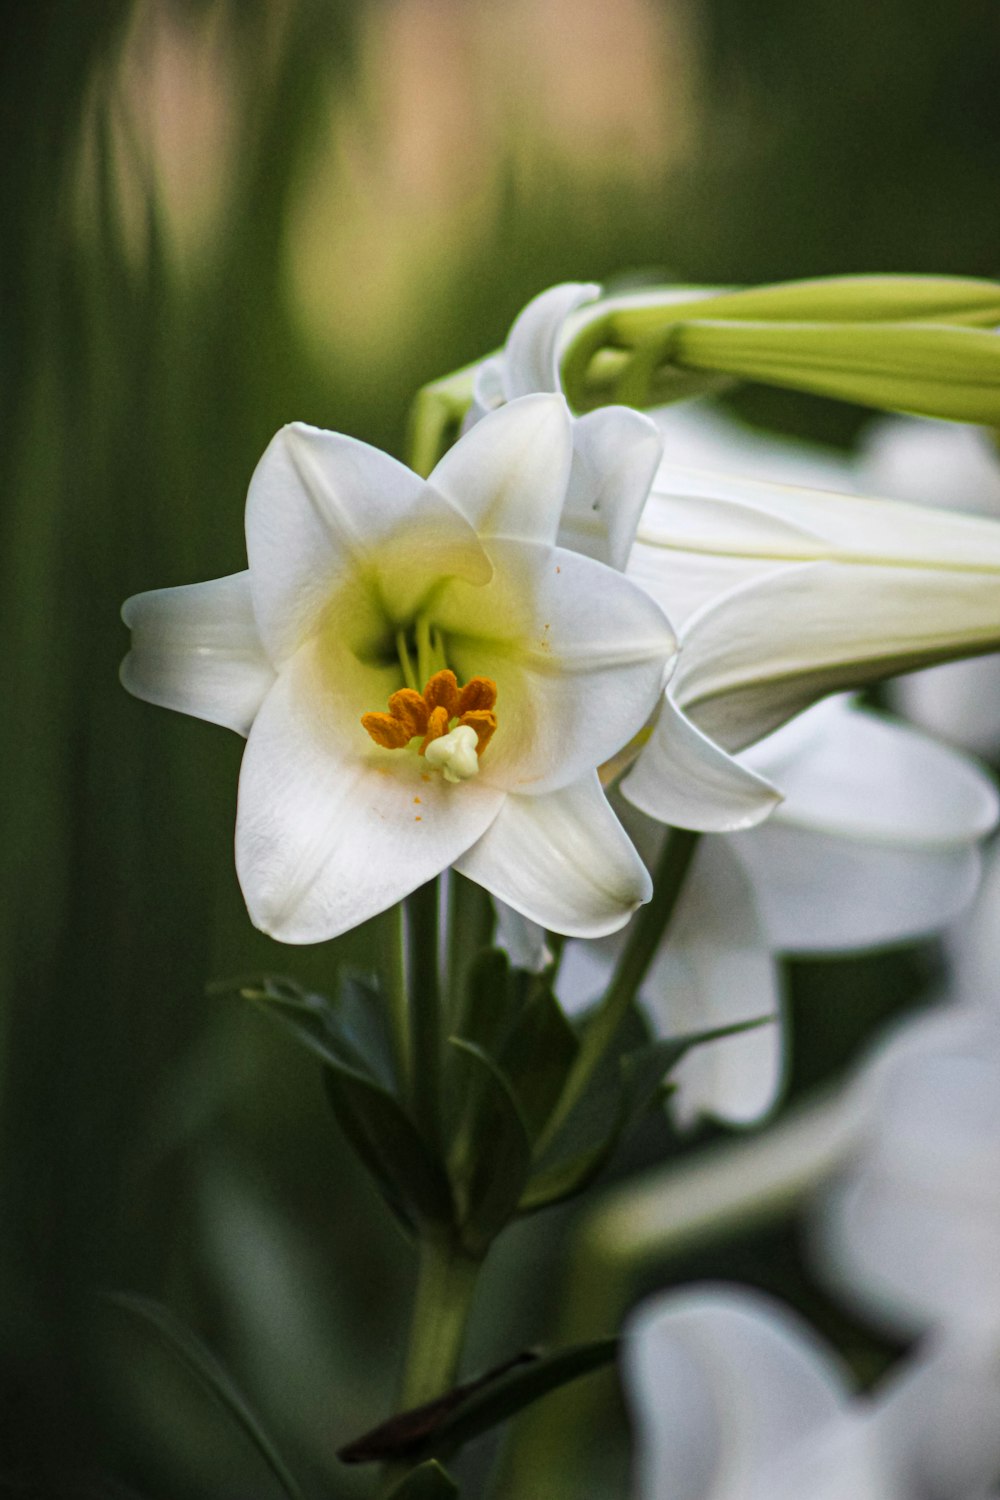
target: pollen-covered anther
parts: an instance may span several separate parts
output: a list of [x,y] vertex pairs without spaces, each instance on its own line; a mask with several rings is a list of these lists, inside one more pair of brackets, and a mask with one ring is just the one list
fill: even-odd
[[[461,688],[453,671],[444,668],[429,679],[422,694],[409,687],[392,693],[388,701],[388,712],[368,712],[361,717],[361,724],[376,744],[385,749],[404,749],[416,738],[420,738],[419,752],[450,781],[456,782],[474,775],[479,766],[473,764],[484,751],[497,727],[496,706],[497,686],[490,678],[474,677]],[[447,740],[442,750],[429,754],[431,746]],[[465,731],[455,739],[458,730]]]

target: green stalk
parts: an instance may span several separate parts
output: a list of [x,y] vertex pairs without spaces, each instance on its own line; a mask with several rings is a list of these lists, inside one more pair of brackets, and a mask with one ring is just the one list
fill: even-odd
[[385,941],[385,957],[382,970],[384,991],[388,1002],[393,1050],[400,1096],[408,1097],[412,1086],[411,1072],[409,1007],[406,980],[403,906],[398,904],[386,914],[388,930]]
[[466,981],[470,965],[478,953],[492,943],[495,915],[491,899],[482,887],[452,871],[449,882],[448,948],[447,982],[449,1029],[455,1031],[463,1012]]
[[633,921],[626,946],[607,991],[591,1016],[583,1033],[581,1047],[558,1104],[536,1146],[536,1155],[541,1156],[583,1095],[594,1073],[612,1044],[672,918],[700,837],[697,832],[675,828],[670,830],[654,876],[654,895]]
[[[407,1357],[400,1389],[400,1410],[407,1410],[441,1396],[457,1383],[460,1359],[480,1262],[470,1258],[448,1239],[426,1239],[421,1244],[418,1278],[411,1319]],[[384,1476],[383,1494],[388,1495],[413,1466],[402,1458],[387,1465]]]
[[428,1240],[421,1245],[419,1273],[412,1315],[409,1347],[401,1389],[402,1407],[407,1409],[440,1396],[457,1382],[459,1364],[472,1298],[480,1264],[447,1241]]
[[438,952],[439,926],[439,891],[436,879],[421,887],[406,899],[410,1041],[410,1099],[414,1117],[431,1149],[436,1151],[440,1145],[442,1074],[441,995]]

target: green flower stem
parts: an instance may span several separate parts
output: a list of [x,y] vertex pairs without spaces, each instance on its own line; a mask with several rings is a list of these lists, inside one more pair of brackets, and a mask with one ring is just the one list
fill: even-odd
[[580,1050],[561,1097],[536,1147],[536,1155],[542,1155],[585,1091],[592,1076],[612,1044],[672,918],[700,837],[697,832],[671,828],[654,875],[653,897],[633,921],[626,947],[607,991],[590,1018],[584,1031]]
[[483,888],[453,871],[449,880],[448,947],[447,977],[449,1030],[454,1031],[463,1011],[466,984],[469,968],[476,956],[492,943],[495,915],[491,899]]
[[385,915],[388,928],[385,939],[383,970],[383,987],[388,1002],[394,1059],[400,1093],[407,1098],[411,1088],[410,1029],[409,1008],[406,980],[403,905],[398,904]]
[[[406,1410],[432,1400],[446,1392],[457,1383],[460,1358],[477,1277],[481,1262],[468,1256],[446,1238],[427,1238],[421,1244],[418,1278],[411,1320],[408,1351],[400,1389],[400,1410]],[[385,1472],[383,1493],[389,1494],[412,1467],[406,1460],[399,1460],[388,1465]]]
[[406,899],[410,1041],[410,1101],[414,1117],[432,1151],[440,1146],[441,1121],[442,1065],[441,991],[439,969],[439,887],[436,879],[421,887]]
[[409,1349],[401,1390],[401,1400],[404,1409],[421,1404],[443,1394],[457,1382],[459,1362],[480,1262],[455,1247],[448,1241],[428,1240],[421,1245],[419,1274],[412,1316]]

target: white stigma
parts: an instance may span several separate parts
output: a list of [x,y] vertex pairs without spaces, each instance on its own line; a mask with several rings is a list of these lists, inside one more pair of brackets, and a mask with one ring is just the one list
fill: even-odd
[[469,779],[478,773],[479,765],[477,752],[478,736],[475,730],[467,725],[460,725],[449,732],[431,741],[426,747],[425,758],[430,766],[441,769],[445,780],[455,783]]

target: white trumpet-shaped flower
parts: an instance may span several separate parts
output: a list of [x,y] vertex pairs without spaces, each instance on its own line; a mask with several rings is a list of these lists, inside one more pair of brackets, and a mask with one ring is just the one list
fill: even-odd
[[321,941],[362,922],[452,865],[525,914],[558,931],[592,935],[619,927],[649,892],[648,876],[601,792],[595,769],[643,727],[660,696],[675,644],[660,608],[637,586],[594,559],[555,545],[574,464],[571,421],[563,398],[544,394],[515,401],[485,418],[444,457],[427,481],[363,442],[298,424],[281,430],[265,453],[251,481],[246,516],[248,571],[230,578],[134,596],[123,609],[134,638],[122,682],[138,696],[230,727],[248,736],[240,778],[236,839],[237,869],[251,917],[260,928],[287,942]]
[[847,1369],[797,1316],[762,1294],[727,1286],[706,1286],[655,1298],[640,1306],[624,1331],[624,1376],[636,1432],[634,1500],[949,1500],[984,1500],[1000,1478],[1000,1358],[994,1346],[970,1338],[963,1346],[941,1339],[922,1349],[869,1396],[855,1396]]

